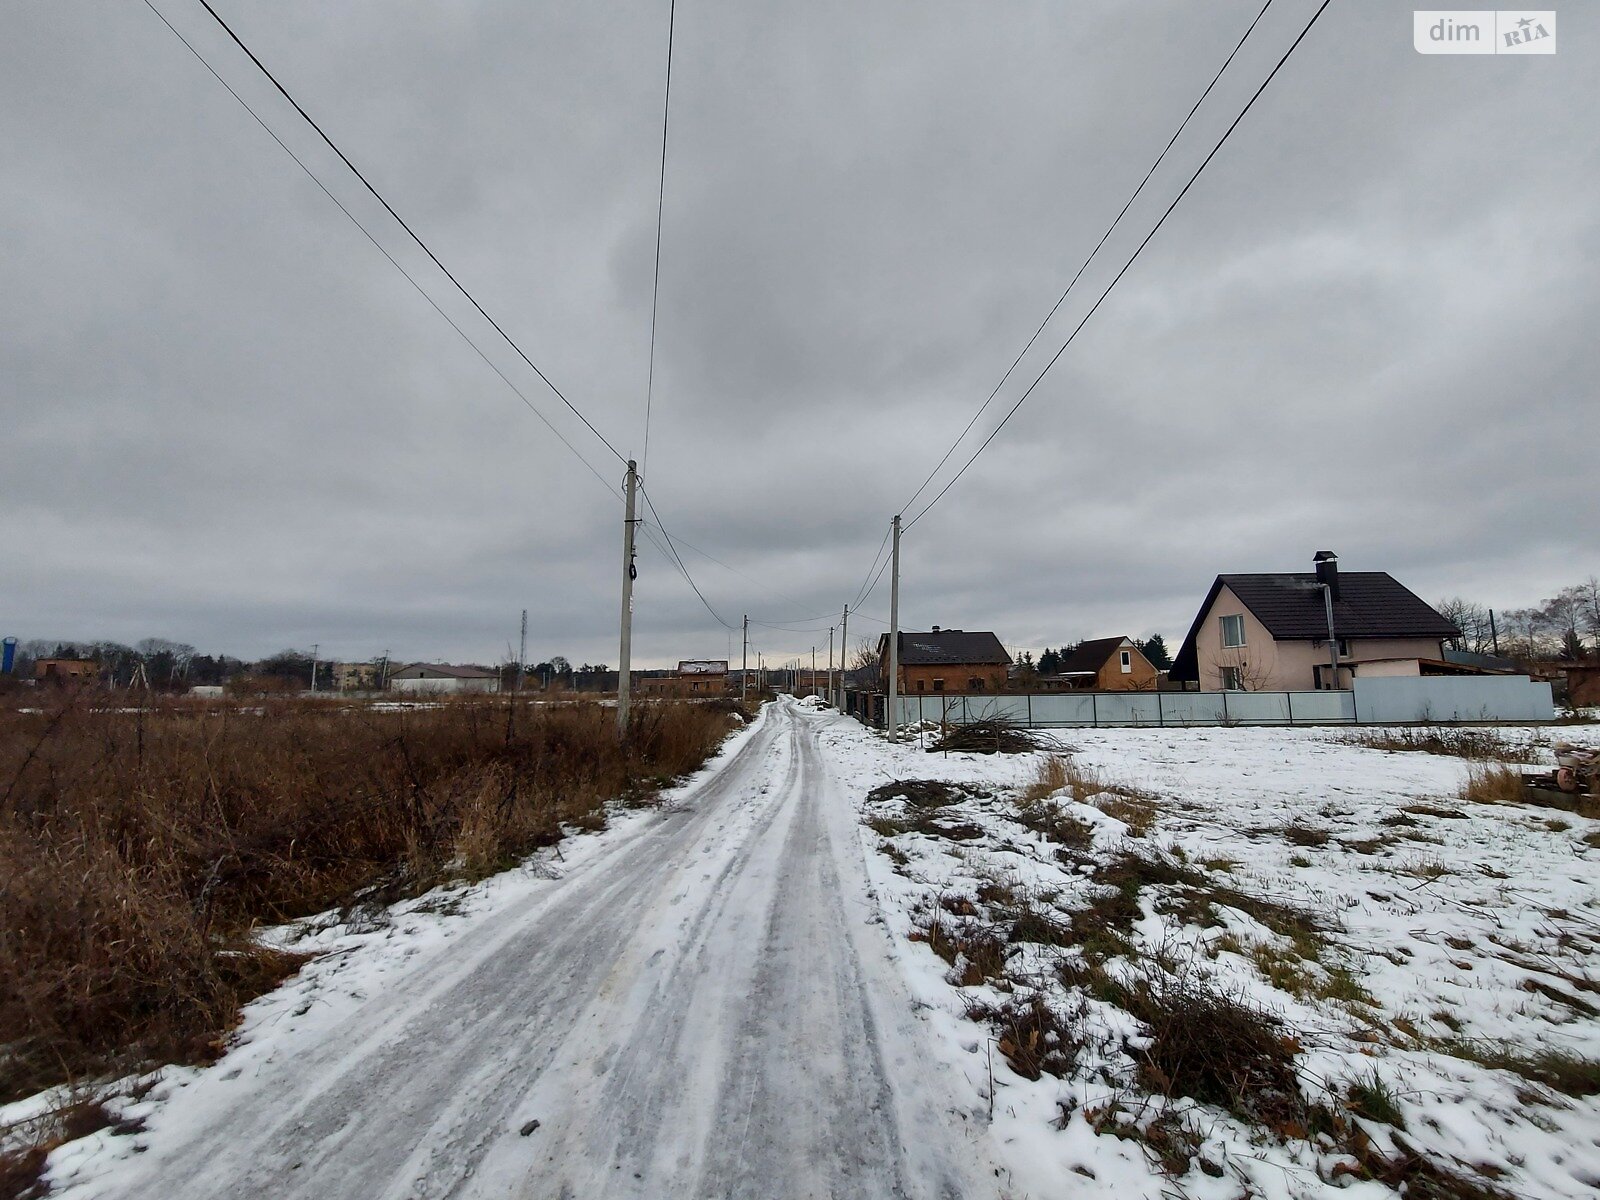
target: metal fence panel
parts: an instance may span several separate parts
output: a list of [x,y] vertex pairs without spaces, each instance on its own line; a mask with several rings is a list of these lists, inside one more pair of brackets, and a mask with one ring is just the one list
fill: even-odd
[[922,722],[957,725],[998,718],[1037,728],[1333,723],[1389,724],[1478,721],[1548,721],[1555,717],[1550,685],[1521,676],[1441,677],[1356,678],[1354,691],[1246,692],[1083,692],[1032,694],[915,694],[898,698],[901,725]]
[[1473,676],[1379,677],[1364,679],[1356,677],[1354,692],[1358,721],[1369,724],[1474,721],[1550,721],[1555,713],[1550,683],[1533,681],[1528,676]]

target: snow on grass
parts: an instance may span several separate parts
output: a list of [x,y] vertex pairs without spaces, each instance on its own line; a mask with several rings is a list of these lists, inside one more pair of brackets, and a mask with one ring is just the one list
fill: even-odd
[[[987,1107],[989,1059],[994,1072],[992,1133],[1015,1194],[1096,1196],[1320,1196],[1581,1197],[1600,1189],[1600,821],[1533,806],[1476,804],[1459,798],[1472,760],[1453,754],[1355,745],[1371,731],[1267,728],[1072,730],[1042,736],[1067,761],[1040,775],[1045,755],[930,754],[838,720],[821,733],[861,812],[875,890],[890,930],[911,943],[903,960],[915,995]],[[1509,749],[1500,757],[1549,764],[1547,730],[1487,730]],[[947,794],[892,786],[906,779],[963,784]],[[1600,731],[1580,726],[1555,731],[1565,741],[1600,741]]]

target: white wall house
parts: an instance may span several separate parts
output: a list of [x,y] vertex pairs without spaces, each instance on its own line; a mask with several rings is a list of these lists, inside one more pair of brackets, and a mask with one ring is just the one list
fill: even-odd
[[401,693],[434,695],[476,693],[494,693],[500,691],[500,679],[495,672],[476,667],[426,663],[414,663],[390,674],[389,689]]

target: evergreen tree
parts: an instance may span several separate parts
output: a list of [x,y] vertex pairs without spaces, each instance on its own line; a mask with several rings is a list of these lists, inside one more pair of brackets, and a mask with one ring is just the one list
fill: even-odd
[[1136,639],[1135,644],[1153,666],[1160,670],[1165,670],[1171,668],[1171,657],[1163,638],[1161,634],[1155,633],[1147,640],[1141,641]]

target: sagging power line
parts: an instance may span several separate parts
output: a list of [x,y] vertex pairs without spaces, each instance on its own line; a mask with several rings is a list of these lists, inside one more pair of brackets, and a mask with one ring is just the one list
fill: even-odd
[[206,0],[198,0],[204,9],[292,107],[317,134],[462,295],[536,375],[621,463],[627,461],[622,454],[568,398],[458,279],[297,100],[288,91],[272,72]]

